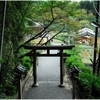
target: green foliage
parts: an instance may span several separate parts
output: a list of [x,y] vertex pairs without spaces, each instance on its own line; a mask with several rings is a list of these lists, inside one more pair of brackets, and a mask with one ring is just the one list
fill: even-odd
[[[9,98],[7,97],[11,98],[8,96],[12,96],[15,95],[16,91],[17,83],[15,76],[15,72],[14,70],[17,65],[18,67],[19,61],[18,56],[19,56],[16,51],[17,51],[18,46],[22,43],[24,42],[24,36],[31,31],[27,28],[26,28],[24,23],[28,20],[24,19],[29,16],[30,18],[32,13],[31,11],[30,13],[30,9],[31,5],[30,1],[24,1],[26,2],[18,1],[7,1],[7,6],[5,22],[5,29],[3,43],[3,47],[2,45],[3,49],[2,58],[4,60],[0,60],[0,63],[2,63],[1,69],[0,84],[0,98]],[[3,5],[4,1],[2,2],[0,2],[0,8],[1,6],[0,13],[1,13],[0,16],[0,24],[1,22],[2,24],[3,9]],[[0,26],[0,30],[1,32],[1,28]],[[16,81],[16,85],[15,83]],[[0,25],[1,27],[1,24]]]
[[[0,95],[3,94],[0,98],[7,98],[6,96],[7,94],[12,95],[14,95],[16,86],[14,83],[15,82],[16,82],[15,74],[14,70],[17,65],[18,67],[20,53],[16,52],[19,45],[25,42],[25,40],[24,40],[27,35],[32,33],[26,26],[30,25],[33,26],[32,20],[31,22],[28,21],[27,18],[31,19],[36,22],[39,21],[43,26],[47,26],[47,24],[51,22],[52,19],[56,18],[52,24],[53,25],[58,26],[54,28],[56,29],[55,30],[61,30],[61,28],[65,26],[70,32],[74,31],[76,32],[81,26],[80,22],[76,19],[78,19],[81,17],[77,18],[75,17],[79,15],[78,14],[76,7],[77,7],[77,3],[72,3],[69,1],[65,2],[57,1],[43,1],[45,2],[39,1],[33,1],[35,2],[27,1],[23,1],[25,2],[19,1],[7,1],[6,19],[5,22],[5,30],[3,42],[3,55],[2,59],[5,61],[0,61],[2,64],[1,69],[2,69],[1,73],[0,88]],[[31,66],[31,64],[30,59],[25,57],[26,58],[23,58],[21,62],[22,62],[23,66],[25,66],[27,70],[26,73],[27,73]],[[0,8],[1,6],[0,13],[0,23],[3,23],[2,22],[3,10],[2,10],[4,2],[0,2]],[[84,10],[82,14],[81,14],[84,18],[85,14]],[[74,55],[76,60],[78,61],[78,58]],[[79,62],[78,66],[82,66]],[[72,63],[77,65],[77,63],[76,62]],[[0,25],[0,32],[1,30],[1,24]],[[47,30],[48,30],[51,28],[49,27]],[[54,30],[53,27],[51,30]],[[58,28],[59,25],[60,28]],[[70,60],[69,62],[71,62]],[[74,61],[74,58],[73,59]]]
[[79,3],[78,8],[80,9],[84,9],[88,12],[86,13],[92,12],[95,16],[95,9],[94,11],[93,7],[90,7],[94,5],[93,4],[94,1],[89,2],[91,1],[82,1],[80,2]]
[[84,91],[88,93],[88,96],[90,96],[89,99],[91,97],[96,99],[99,98],[100,98],[99,94],[100,92],[100,77],[98,76],[96,76],[92,73],[86,72],[82,72],[78,74],[80,75],[76,78],[78,78],[78,85],[79,83],[83,90]]
[[83,88],[83,90],[89,91],[90,94],[91,92],[91,90],[94,79],[94,75],[90,73],[81,72],[81,74],[80,72],[78,78],[80,83]]
[[[79,55],[79,53],[81,49],[79,47],[75,47],[75,48],[70,51],[71,50],[67,50],[66,52],[67,54],[71,54],[71,56],[66,59],[66,63],[67,69],[68,69],[74,66],[75,65],[80,69],[81,69],[82,72],[79,72],[78,76],[76,77],[77,79],[77,83],[80,87],[82,92],[85,92],[88,98],[100,98],[99,96],[100,88],[100,77],[99,76],[95,76],[92,71],[92,68],[89,67],[84,65],[82,61],[82,59]],[[95,90],[96,93],[94,93]],[[97,93],[98,91],[98,95]]]
[[78,68],[83,67],[84,67],[84,64],[82,63],[82,59],[79,54],[80,50],[80,48],[78,47],[76,47],[71,50],[66,50],[67,55],[68,54],[71,54],[71,56],[66,59],[66,64],[67,68],[73,67],[75,64]]
[[[5,86],[5,92],[7,95],[7,96],[11,95],[9,96],[14,96],[15,95],[17,90],[16,89],[16,88],[13,84],[9,83],[8,82]],[[11,91],[8,91],[9,90]]]
[[67,55],[68,54],[71,54],[71,56],[66,59],[66,64],[67,68],[70,68],[74,66],[75,65],[76,66],[84,72],[87,72],[92,73],[92,69],[87,66],[87,67],[83,64],[81,56],[79,54],[82,49],[78,46],[77,46],[71,50],[66,50]]
[[75,55],[72,56],[67,59],[66,60],[66,66],[69,68],[74,66],[72,65],[76,65],[77,67],[82,66],[84,66],[79,56]]
[[[2,70],[4,73],[6,73],[4,76],[2,75],[3,78],[2,78],[2,80],[3,81],[2,84],[0,84],[0,98],[4,99],[9,98],[10,99],[10,98],[13,98],[17,91],[17,87],[15,86],[15,83],[14,83],[15,82],[15,73],[14,70],[11,71],[11,70],[8,69],[8,71],[7,72],[4,72],[4,70]],[[13,74],[11,74],[12,72]],[[5,70],[6,71],[6,70]]]
[[97,77],[94,77],[93,81],[94,81],[92,85],[93,85],[96,90],[99,90],[100,93],[100,76]]
[[81,50],[82,49],[78,46],[75,47],[71,50],[66,50],[66,53],[73,55],[76,55],[81,56],[79,54]]
[[29,57],[25,57],[20,60],[20,61],[22,65],[26,68],[26,75],[32,66],[32,63],[30,58]]
[[51,46],[51,43],[49,42],[45,45],[47,46]]
[[0,59],[0,63],[4,63],[4,59]]
[[[74,2],[72,3],[69,1],[65,2],[59,1],[49,1],[41,2],[43,1],[38,1],[34,3],[33,9],[34,13],[33,11],[33,16],[34,20],[39,21],[39,22],[45,24],[43,25],[47,25],[53,18],[57,18],[56,19],[49,28],[53,27],[51,26],[56,26],[56,27],[51,29],[56,30],[60,31],[58,30],[65,25],[65,28],[66,26],[68,30],[73,31],[73,29],[76,33],[76,29],[77,31],[80,27],[80,23],[75,19],[77,8],[76,10],[77,5],[78,4]],[[59,26],[60,28],[57,27]]]

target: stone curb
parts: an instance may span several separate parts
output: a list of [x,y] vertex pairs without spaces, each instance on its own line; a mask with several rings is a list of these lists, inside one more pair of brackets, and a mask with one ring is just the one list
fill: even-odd
[[33,68],[32,66],[30,70],[29,70],[27,75],[24,80],[23,79],[21,84],[22,86],[22,91],[23,93],[24,87],[30,76],[32,72]]

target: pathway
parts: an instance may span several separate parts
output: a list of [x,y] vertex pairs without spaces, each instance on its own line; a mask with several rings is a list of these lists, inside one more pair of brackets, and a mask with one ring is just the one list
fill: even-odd
[[[37,78],[39,85],[38,87],[31,87],[33,83],[33,76],[31,75],[28,81],[25,86],[25,88],[23,94],[23,99],[72,99],[72,86],[69,79],[67,75],[64,76],[64,79],[65,87],[63,88],[57,86],[60,84],[60,58],[58,57],[38,57],[38,61],[39,61],[37,68]],[[50,52],[52,53],[56,53],[59,51],[55,50],[51,50]],[[42,52],[45,53],[46,53],[46,51]]]

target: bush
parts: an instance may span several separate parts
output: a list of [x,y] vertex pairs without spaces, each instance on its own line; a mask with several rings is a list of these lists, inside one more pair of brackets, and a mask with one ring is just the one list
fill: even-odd
[[[5,89],[6,87],[6,91],[5,92],[7,95],[8,97],[10,95],[11,96],[15,95],[16,91],[16,87],[12,84],[6,84]],[[8,90],[9,90],[9,91],[8,92]]]
[[22,65],[26,68],[26,75],[32,66],[32,63],[30,58],[29,57],[25,57],[20,60],[20,61]]
[[80,83],[83,88],[83,90],[89,91],[90,94],[91,92],[92,85],[93,83],[94,75],[93,74],[81,72],[82,73],[79,73],[78,77],[77,77]]
[[0,98],[3,99],[9,99],[14,98],[15,93],[16,95],[17,88],[14,84],[13,82],[6,80],[6,83],[2,85],[0,83]]
[[30,63],[31,63],[31,59],[29,57],[25,57],[21,59],[21,64],[23,65],[25,62]]
[[82,59],[78,53],[80,52],[79,48],[75,48],[70,51],[67,50],[66,52],[67,54],[71,54],[71,56],[66,59],[66,64],[67,68],[70,68],[74,66],[74,65],[78,67],[80,69],[81,69],[82,72],[79,73],[77,78],[77,82],[81,89],[82,90],[85,92],[89,99],[90,98],[100,98],[100,77],[99,76],[95,76],[92,71],[92,68],[89,67],[84,65],[82,61]]
[[66,50],[67,55],[68,54],[71,54],[71,56],[66,59],[66,67],[69,68],[73,67],[75,65],[76,66],[84,72],[86,73],[87,72],[92,73],[92,69],[88,67],[87,67],[83,64],[81,56],[79,55],[80,51],[80,48],[78,47],[76,47],[71,50]]
[[[89,98],[91,97],[97,99],[97,98],[100,98],[100,77],[99,76],[95,76],[94,74],[90,73],[81,72],[81,73],[80,72],[77,78],[78,79],[78,85],[80,85],[80,87],[82,88],[83,91],[85,91],[85,93],[87,93],[88,96]],[[89,96],[91,96],[89,97]]]
[[74,66],[72,65],[76,65],[77,67],[81,66],[85,66],[84,65],[82,62],[82,61],[79,56],[75,55],[72,56],[66,59],[66,66],[69,68]]

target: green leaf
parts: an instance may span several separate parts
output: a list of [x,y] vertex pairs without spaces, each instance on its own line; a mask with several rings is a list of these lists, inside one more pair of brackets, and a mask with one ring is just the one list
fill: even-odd
[[4,63],[4,59],[0,59],[0,63]]

